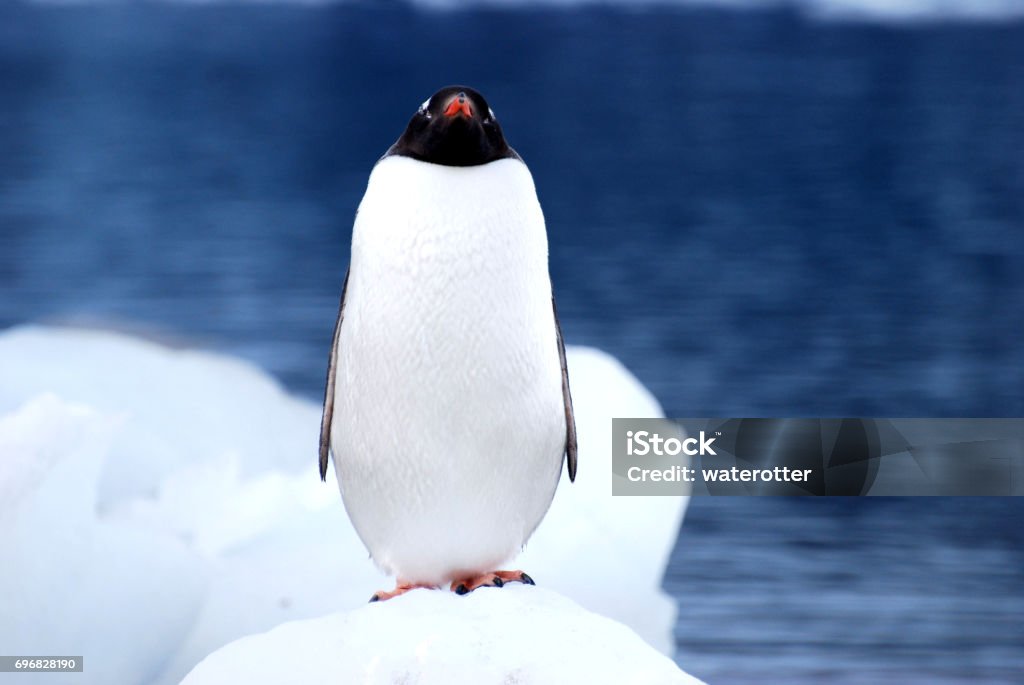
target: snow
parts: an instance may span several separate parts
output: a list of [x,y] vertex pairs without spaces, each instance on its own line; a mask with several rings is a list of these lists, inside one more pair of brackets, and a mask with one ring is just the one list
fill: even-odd
[[[115,422],[81,405],[68,404],[47,393],[0,419],[0,545],[4,551],[0,577],[0,642],[6,655],[85,655],[90,682],[146,683],[163,671],[159,654],[184,639],[202,603],[203,561],[174,538],[153,535],[141,525],[96,519],[93,494]],[[45,675],[47,682],[83,682],[80,674]],[[5,679],[28,681],[39,676],[5,674]]]
[[[241,361],[203,351],[176,349],[115,333],[29,326],[0,332],[0,541],[6,554],[0,568],[0,641],[6,653],[83,655],[90,682],[175,683],[206,655],[241,636],[265,631],[285,622],[364,607],[371,594],[394,583],[374,568],[346,517],[334,482],[320,483],[316,465],[319,405],[290,395],[260,369]],[[661,416],[657,402],[617,361],[596,349],[568,348],[580,442],[577,483],[563,479],[550,512],[515,565],[529,571],[547,597],[557,591],[591,611],[626,624],[662,653],[671,654],[675,606],[659,586],[687,501],[683,498],[612,498],[609,435],[612,416]],[[49,683],[71,682],[75,674],[46,676]]]
[[[247,363],[201,351],[174,349],[111,332],[25,327],[8,331],[0,341],[0,414],[13,409],[36,394],[50,390],[65,400],[83,403],[110,415],[124,415],[127,421],[115,437],[99,485],[98,504],[102,510],[132,496],[151,494],[169,475],[185,466],[201,467],[228,458],[244,459],[249,474],[261,474],[280,468],[295,470],[308,464],[308,448],[303,444],[317,439],[319,416],[307,403],[287,395],[273,379]],[[309,425],[316,425],[310,439]]]
[[400,683],[422,685],[461,683],[513,683],[524,685],[544,683],[633,684],[699,684],[697,680],[679,670],[671,660],[655,651],[625,626],[585,610],[557,593],[537,587],[510,585],[501,589],[485,588],[463,597],[445,591],[417,590],[388,601],[314,619],[286,623],[268,632],[243,638],[208,656],[185,679],[182,685],[205,685],[240,682],[262,685],[294,683]]

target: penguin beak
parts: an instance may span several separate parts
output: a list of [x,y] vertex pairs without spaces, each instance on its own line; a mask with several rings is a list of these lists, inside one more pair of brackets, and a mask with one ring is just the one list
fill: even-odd
[[460,92],[450,100],[444,112],[445,116],[451,117],[461,113],[468,118],[473,118],[473,110],[464,92]]

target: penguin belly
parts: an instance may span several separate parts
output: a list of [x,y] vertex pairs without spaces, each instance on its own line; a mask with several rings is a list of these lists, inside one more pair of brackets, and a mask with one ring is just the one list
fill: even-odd
[[344,320],[339,332],[335,404],[331,436],[336,475],[347,512],[375,563],[404,582],[435,584],[492,571],[518,553],[549,508],[560,475],[566,436],[560,367],[548,269],[546,229],[529,171],[520,160],[506,159],[475,167],[448,167],[392,156],[375,166],[355,222]]

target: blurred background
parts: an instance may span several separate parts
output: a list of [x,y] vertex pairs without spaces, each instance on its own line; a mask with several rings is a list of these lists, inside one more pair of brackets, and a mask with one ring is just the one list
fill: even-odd
[[[369,172],[423,99],[450,82],[472,85],[487,95],[510,140],[532,169],[549,225],[552,274],[566,341],[614,353],[656,394],[669,416],[1022,416],[1024,407],[1024,4],[1013,0],[836,0],[664,2],[453,2],[435,3],[5,3],[0,6],[0,329],[31,321],[117,327],[239,355],[264,367],[295,392],[318,400],[348,251],[351,222]],[[711,683],[1012,683],[1024,672],[1024,506],[1016,499],[843,500],[694,498],[664,583],[680,602],[677,661]]]

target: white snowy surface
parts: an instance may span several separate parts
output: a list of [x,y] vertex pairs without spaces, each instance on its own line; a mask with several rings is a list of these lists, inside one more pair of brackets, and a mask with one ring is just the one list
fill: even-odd
[[88,680],[82,681],[82,674],[4,675],[3,682],[16,679],[35,682],[145,683],[160,675],[169,648],[183,641],[194,623],[201,604],[206,572],[203,559],[174,537],[153,534],[145,525],[97,518],[95,508],[96,485],[116,422],[80,405],[68,404],[47,393],[33,400],[19,410],[0,419],[0,549],[0,647],[7,655],[88,655]]
[[[47,675],[47,682],[175,683],[206,655],[241,636],[264,631],[282,623],[364,606],[371,594],[394,584],[375,569],[347,519],[334,482],[320,483],[316,461],[320,406],[285,393],[273,379],[249,363],[206,352],[175,349],[114,333],[23,326],[0,333],[0,644],[6,653],[84,655],[87,675]],[[526,569],[543,588],[563,594],[589,610],[626,624],[657,649],[671,655],[675,605],[658,589],[686,504],[685,498],[612,498],[609,438],[613,416],[661,416],[657,402],[615,359],[593,349],[568,349],[580,444],[578,482],[563,479],[551,510],[524,552],[511,566]]]
[[443,685],[458,683],[537,685],[541,684],[636,685],[700,684],[623,625],[590,612],[554,592],[537,587],[510,585],[500,589],[484,588],[464,597],[445,591],[420,589],[394,599],[325,617],[287,623],[265,633],[239,639],[203,660],[185,679],[182,685],[217,685],[228,682],[261,685],[362,683],[370,684]]

